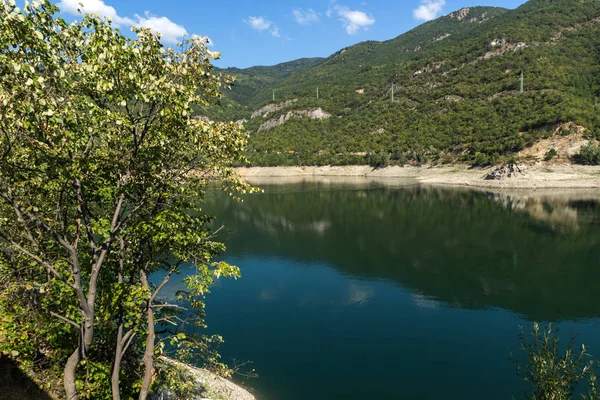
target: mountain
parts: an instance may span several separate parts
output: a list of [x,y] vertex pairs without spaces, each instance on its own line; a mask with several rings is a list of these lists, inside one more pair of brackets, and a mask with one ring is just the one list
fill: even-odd
[[[464,161],[482,165],[511,157],[538,142],[556,134],[581,136],[580,141],[600,137],[600,0],[531,0],[514,10],[488,7],[466,8],[429,22],[391,40],[382,42],[368,41],[340,50],[326,59],[304,59],[271,67],[222,70],[238,79],[221,104],[199,111],[215,119],[246,119],[245,126],[250,134],[248,157],[253,165],[338,164],[403,162],[422,162],[428,160],[443,162]],[[521,94],[521,75],[524,82]]]
[[245,69],[233,68],[217,69],[217,71],[236,77],[236,83],[233,89],[229,94],[229,98],[243,105],[248,105],[252,98],[261,92],[267,87],[275,85],[280,81],[290,76],[295,73],[300,72],[321,63],[325,59],[321,58],[304,58],[292,61],[271,66],[256,66]]

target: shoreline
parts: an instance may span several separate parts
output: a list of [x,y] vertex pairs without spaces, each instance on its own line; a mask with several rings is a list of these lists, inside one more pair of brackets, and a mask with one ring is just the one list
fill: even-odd
[[497,180],[485,180],[484,178],[497,167],[474,168],[466,165],[436,166],[425,165],[421,167],[407,166],[403,167],[393,166],[377,169],[368,166],[276,167],[249,167],[235,168],[241,177],[251,184],[270,183],[299,183],[306,180],[345,181],[369,179],[384,183],[405,186],[419,184],[423,185],[468,187],[488,189],[600,189],[600,166],[561,165],[535,164],[533,165],[518,165],[524,172],[520,175]]

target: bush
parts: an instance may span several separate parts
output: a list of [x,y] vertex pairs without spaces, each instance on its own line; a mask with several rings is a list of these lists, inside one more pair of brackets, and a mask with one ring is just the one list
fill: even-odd
[[558,155],[557,151],[553,148],[552,147],[546,154],[544,158],[545,161],[547,162],[553,159],[554,158]]
[[366,157],[367,164],[374,168],[383,168],[387,166],[388,166],[390,159],[390,154],[386,152],[381,151],[381,152],[375,154],[373,153],[368,153]]
[[475,166],[487,166],[491,164],[491,160],[489,156],[488,155],[483,153],[478,152],[474,154],[476,155],[475,156],[473,164]]
[[578,154],[573,157],[573,159],[576,163],[586,165],[600,165],[600,147],[592,142],[590,142],[583,146]]
[[573,399],[576,388],[582,382],[587,380],[589,385],[588,395],[581,396],[585,399],[598,399],[594,369],[595,361],[591,359],[584,344],[579,350],[575,350],[575,337],[572,338],[567,347],[564,354],[560,353],[558,331],[551,324],[542,328],[534,322],[532,336],[528,338],[522,329],[519,336],[520,350],[525,353],[527,360],[525,364],[521,364],[512,357],[517,368],[517,372],[530,387],[531,391],[526,398],[545,400],[562,400]]

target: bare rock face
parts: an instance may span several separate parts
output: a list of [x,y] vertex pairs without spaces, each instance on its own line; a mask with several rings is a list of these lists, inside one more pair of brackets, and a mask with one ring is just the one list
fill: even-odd
[[261,125],[258,130],[259,132],[271,129],[284,124],[286,122],[291,118],[300,118],[307,117],[311,119],[315,119],[319,120],[331,118],[331,115],[320,108],[310,110],[304,110],[290,111],[285,114],[280,115],[279,118],[270,119]]
[[259,117],[265,118],[270,114],[274,112],[278,111],[298,101],[296,99],[292,99],[279,103],[273,104],[269,104],[257,110],[251,115],[251,119]]
[[467,17],[471,11],[470,8],[464,8],[460,10],[449,14],[449,17],[453,19],[458,19],[456,20],[461,21]]
[[484,179],[487,180],[503,180],[509,178],[514,178],[523,177],[526,175],[526,171],[523,167],[516,164],[506,164],[508,165],[501,166],[495,169],[487,175]]
[[446,33],[444,34],[434,38],[433,41],[440,41],[445,39],[451,36],[451,34],[450,33]]

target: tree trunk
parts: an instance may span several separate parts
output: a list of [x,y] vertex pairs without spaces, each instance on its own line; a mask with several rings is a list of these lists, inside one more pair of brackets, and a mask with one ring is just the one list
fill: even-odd
[[123,326],[122,322],[119,326],[118,331],[115,352],[115,357],[111,379],[111,383],[112,393],[113,400],[120,400],[120,365],[122,360],[123,348]]
[[[152,307],[151,300],[150,300],[147,307],[147,326],[148,332],[143,360],[145,369],[139,396],[139,400],[145,400],[147,399],[154,372],[154,358],[155,336],[154,313]],[[149,289],[148,279],[145,271],[141,271],[141,279],[145,288]]]
[[86,358],[93,339],[94,328],[93,323],[93,312],[91,316],[84,312],[84,318],[80,332],[80,337],[78,346],[68,359],[64,369],[64,386],[67,400],[78,400],[76,382],[76,373],[79,363]]
[[[115,357],[111,379],[111,387],[113,400],[120,400],[120,365],[122,360],[124,343],[123,338],[123,330],[124,326],[123,319],[123,310],[121,305],[119,312],[119,325],[117,335],[115,353]],[[124,279],[123,274],[124,270],[125,256],[124,252],[125,250],[125,243],[123,238],[119,237],[120,250],[119,253],[119,261],[117,273],[118,279],[118,283],[122,284]]]
[[76,370],[79,363],[82,359],[81,348],[81,343],[68,359],[64,369],[64,386],[67,400],[77,400],[78,398],[77,394],[76,379]]

